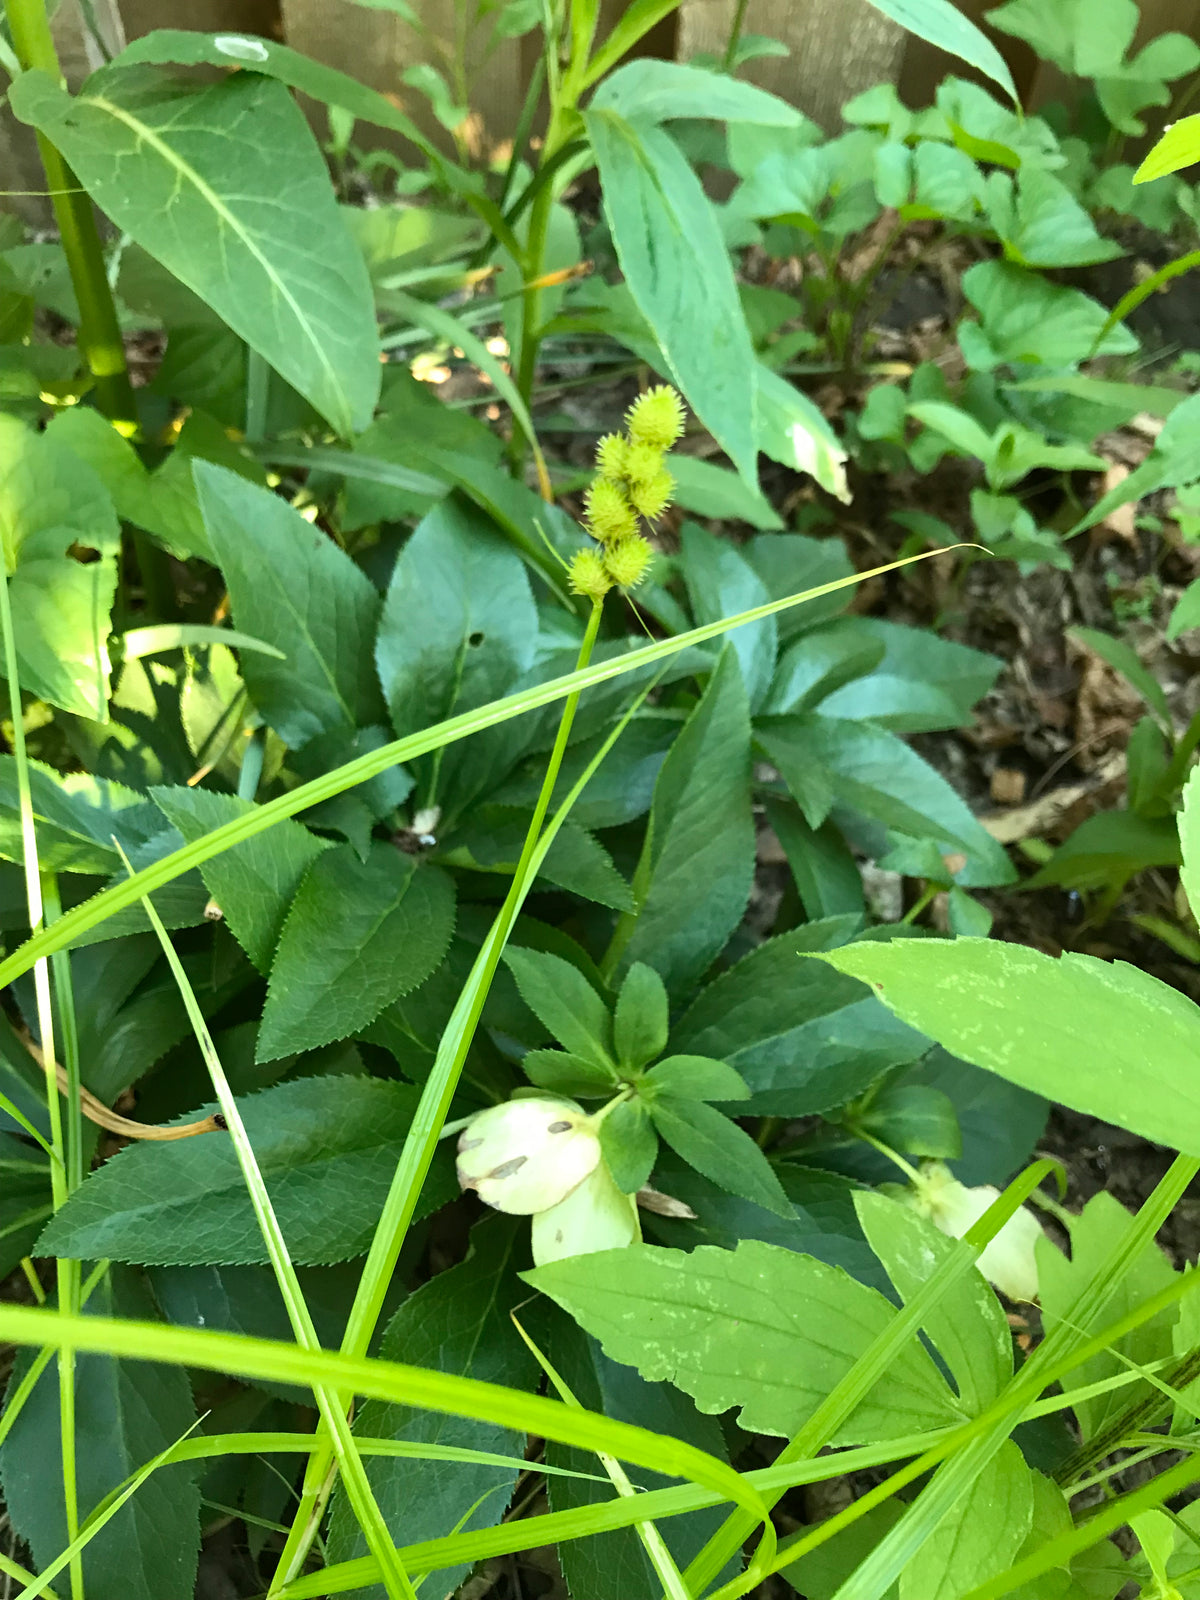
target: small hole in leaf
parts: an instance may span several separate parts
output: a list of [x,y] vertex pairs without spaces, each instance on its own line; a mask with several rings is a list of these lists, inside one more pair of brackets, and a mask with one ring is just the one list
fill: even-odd
[[479,648],[484,643],[485,635],[482,631],[477,630],[471,633],[468,637],[467,643],[472,648]]

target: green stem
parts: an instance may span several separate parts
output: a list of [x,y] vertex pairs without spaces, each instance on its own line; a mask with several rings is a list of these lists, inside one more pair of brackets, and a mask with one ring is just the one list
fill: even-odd
[[[13,755],[17,779],[25,885],[31,931],[36,933],[43,920],[43,897],[22,712],[21,691],[8,574],[0,574],[0,619],[13,734]],[[46,1082],[45,1087],[52,1146],[56,1159],[50,1162],[51,1196],[55,1212],[66,1202],[69,1192],[68,1168],[58,1085],[49,963],[44,958],[34,965],[36,1009]],[[75,1439],[75,1361],[73,1348],[63,1344],[58,1359],[60,1440],[65,1522],[70,1543],[78,1537],[79,1524]],[[59,1258],[56,1262],[58,1309],[70,1316],[77,1309],[78,1265]],[[82,1560],[77,1554],[70,1563],[71,1600],[84,1600]]]
[[[555,740],[512,883],[484,947],[480,977],[464,991],[446,1028],[438,1057],[423,1090],[375,1233],[342,1341],[342,1354],[364,1357],[376,1327],[399,1255],[456,1091],[461,1072],[509,934],[528,892],[531,866],[565,754],[579,700],[578,692],[565,699]],[[310,1456],[299,1505],[271,1585],[272,1596],[298,1575],[314,1540],[336,1477],[336,1462],[329,1440],[324,1438]],[[579,651],[577,671],[589,663],[602,617],[602,603],[594,603]]]
[[[102,247],[90,199],[55,146],[40,131],[36,138],[80,312],[79,348],[95,383],[96,398],[102,412],[125,432],[136,429],[136,408],[113,296],[106,274]],[[4,0],[14,47],[23,70],[40,69],[61,82],[62,74],[43,0]]]
[[737,0],[734,14],[720,69],[726,73],[731,73],[734,66],[744,23],[748,0]]

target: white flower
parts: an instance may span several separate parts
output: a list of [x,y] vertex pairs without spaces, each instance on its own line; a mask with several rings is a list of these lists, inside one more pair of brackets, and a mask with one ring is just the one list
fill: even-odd
[[636,1196],[624,1194],[615,1183],[606,1164],[602,1160],[583,1182],[558,1204],[535,1214],[532,1220],[531,1240],[534,1263],[539,1266],[568,1257],[624,1247],[641,1239]]
[[[1044,1235],[1037,1217],[1024,1205],[1013,1214],[979,1256],[976,1267],[1011,1300],[1035,1300],[1039,1294],[1035,1251],[1036,1241]],[[966,1187],[940,1162],[925,1162],[909,1194],[909,1202],[945,1234],[961,1239],[999,1197],[1000,1191],[991,1185]]]
[[515,1099],[482,1112],[463,1130],[458,1143],[457,1176],[462,1189],[474,1189],[486,1204],[509,1214],[532,1214],[548,1210],[566,1199],[597,1168],[601,1155],[598,1135],[590,1119],[575,1102],[545,1097]]

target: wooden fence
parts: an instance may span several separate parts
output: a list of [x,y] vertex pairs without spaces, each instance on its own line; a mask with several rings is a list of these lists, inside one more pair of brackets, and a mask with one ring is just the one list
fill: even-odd
[[[404,71],[449,49],[459,8],[475,10],[475,0],[413,0],[424,26],[416,31],[394,13],[345,0],[138,0],[93,0],[93,10],[110,49],[159,27],[254,33],[279,39],[400,98],[407,111],[436,137],[444,138],[422,97],[402,83]],[[743,29],[783,40],[790,55],[757,59],[745,69],[747,77],[789,100],[827,128],[836,128],[840,104],[852,94],[883,80],[895,81],[908,104],[926,104],[943,72],[964,68],[886,19],[865,0],[747,0]],[[466,133],[469,146],[479,157],[502,150],[515,125],[537,46],[537,36],[500,40],[485,54],[482,45],[489,31],[487,23],[471,32],[466,57],[471,117]],[[724,49],[738,0],[686,0],[642,42],[643,53],[686,60],[698,52]],[[6,107],[0,113],[0,188],[11,192],[1,203],[40,223],[48,218],[46,204],[27,192],[39,188],[40,173],[30,132],[16,125]],[[1064,89],[1058,73],[1039,64],[1022,42],[994,31],[991,35],[1008,60],[1027,106],[1035,107]],[[101,58],[83,23],[78,0],[62,0],[54,24],[68,79],[77,83]],[[1173,28],[1200,38],[1200,0],[1139,0],[1145,38]],[[978,22],[998,0],[957,0],[961,9]],[[629,0],[602,0],[602,27],[624,11]]]

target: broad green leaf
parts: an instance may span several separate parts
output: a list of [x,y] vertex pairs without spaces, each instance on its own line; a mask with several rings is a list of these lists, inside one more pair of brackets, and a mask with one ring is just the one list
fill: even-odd
[[949,0],[869,0],[874,7],[909,32],[968,63],[1003,88],[1015,104],[1019,104],[1017,92],[1008,66],[992,42]]
[[1014,178],[997,170],[989,176],[984,192],[987,215],[1002,244],[1007,258],[1023,266],[1046,269],[1089,265],[1113,259],[1124,253],[1117,243],[1100,235],[1089,215],[1060,180],[1044,170],[1031,166]]
[[1184,34],[1170,33],[1158,35],[1132,59],[1127,59],[1140,23],[1136,0],[1059,0],[1054,6],[1041,6],[1034,0],[1013,0],[988,15],[991,23],[1029,42],[1038,53],[1068,73],[1093,79],[1100,105],[1116,129],[1137,136],[1146,131],[1137,114],[1151,105],[1166,105],[1170,98],[1166,82],[1194,71],[1200,60],[1200,49]]
[[65,710],[99,722],[107,719],[109,660],[106,644],[110,629],[109,614],[115,593],[119,526],[108,494],[99,476],[56,437],[38,435],[11,416],[0,416],[0,457],[5,463],[0,491],[0,550],[13,620],[19,680],[23,689]]
[[1021,1547],[1032,1522],[1034,1475],[1016,1443],[1006,1440],[962,1497],[917,1551],[900,1578],[899,1600],[956,1600],[1007,1568]]
[[624,118],[656,123],[668,120],[701,116],[733,122],[791,128],[803,123],[801,113],[776,96],[724,73],[717,73],[692,65],[648,58],[632,60],[606,79],[590,100],[590,111],[608,110]]
[[1200,436],[1197,431],[1197,421],[1200,417],[1200,395],[1191,395],[1170,413],[1148,456],[1120,484],[1103,496],[1071,530],[1073,535],[1103,519],[1119,506],[1141,499],[1161,488],[1193,483],[1200,477]]
[[[961,1276],[929,1311],[922,1325],[950,1371],[962,1402],[972,1415],[978,1415],[997,1397],[1013,1373],[1012,1336],[1005,1314],[992,1288],[978,1271],[970,1270]],[[859,1190],[854,1198],[862,1228],[903,1302],[911,1300],[957,1245],[909,1206],[870,1190]]]
[[601,1068],[610,1067],[612,1060],[612,1021],[607,1004],[579,969],[560,957],[547,952],[510,946],[504,953],[504,960],[515,978],[522,997],[541,1022],[566,1049]]
[[668,465],[675,482],[674,502],[684,510],[708,517],[744,522],[758,529],[782,531],[784,522],[761,492],[748,486],[744,479],[725,468],[683,453],[674,453],[668,457]]
[[99,476],[120,518],[152,533],[173,554],[180,557],[197,556],[208,560],[211,556],[191,484],[188,497],[171,491],[168,480],[147,471],[131,443],[122,437],[104,416],[87,406],[74,406],[59,412],[47,431],[48,436],[66,445]]
[[[113,843],[114,834],[126,852],[148,839],[163,826],[144,796],[120,784],[85,773],[61,775],[38,762],[30,762],[29,775],[33,815],[37,831],[39,862],[44,871],[109,875],[121,870],[120,856]],[[16,764],[12,756],[0,754],[0,858],[18,862],[23,860]]]
[[[538,873],[538,881],[555,884],[587,899],[623,912],[633,909],[630,886],[614,865],[606,849],[593,834],[568,820],[558,832]],[[505,807],[486,803],[469,808],[462,823],[439,843],[438,859],[449,865],[467,867],[511,876],[516,870],[532,816],[532,809]],[[443,775],[449,763],[443,762]]]
[[624,1068],[640,1068],[659,1057],[666,1045],[669,1029],[669,1001],[665,986],[653,968],[639,962],[630,967],[619,993],[614,1013],[614,1037],[617,1059]]
[[[905,1508],[898,1498],[892,1498],[872,1507],[831,1538],[782,1569],[782,1575],[805,1600],[835,1600],[844,1583],[849,1579],[865,1557],[898,1522]],[[881,1595],[881,1600],[899,1600],[899,1585],[894,1583]]]
[[706,1057],[690,1055],[673,1055],[663,1059],[639,1080],[640,1091],[644,1096],[647,1092],[700,1101],[737,1101],[748,1097],[746,1086],[739,1073],[725,1062]]
[[[185,1369],[88,1354],[75,1356],[76,1478],[80,1511],[85,1514],[110,1491],[197,1425],[190,1384]],[[174,1474],[155,1474],[87,1546],[82,1557],[87,1594],[95,1600],[193,1600],[200,1541],[200,1491],[195,1479],[177,1469]],[[37,1567],[45,1568],[69,1542],[63,1495],[58,1372],[53,1361],[39,1378],[0,1450],[0,1475],[13,1528],[31,1546]],[[155,1320],[153,1301],[138,1274],[117,1267],[93,1290],[84,1314]],[[10,1393],[29,1366],[30,1351],[19,1358],[10,1382]]]
[[194,468],[201,506],[213,549],[229,589],[235,625],[284,652],[285,661],[248,652],[240,665],[250,696],[267,721],[289,745],[298,746],[322,733],[340,732],[349,737],[356,728],[382,721],[382,707],[373,667],[372,648],[381,604],[369,580],[341,549],[279,497],[222,468],[198,461]]
[[968,858],[956,881],[967,888],[1014,881],[1015,874],[1002,848],[989,836],[948,782],[892,732],[872,725],[809,713],[758,719],[755,737],[803,807],[814,769],[828,774],[829,800],[820,814],[807,816],[810,826],[819,826],[833,802],[849,807],[896,831],[934,840],[946,854],[963,853]]
[[455,895],[453,880],[436,867],[419,864],[388,843],[374,842],[365,862],[347,845],[326,850],[311,861],[293,900],[275,950],[256,1056],[261,1062],[340,1039],[368,1027],[388,1004],[418,986],[442,962],[454,927]]
[[186,90],[143,68],[108,67],[93,75],[74,98],[44,73],[25,74],[11,99],[15,112],[55,142],[101,209],[217,312],[223,320],[319,410],[341,435],[366,427],[379,394],[380,370],[373,303],[366,267],[340,216],[322,156],[304,117],[283,86],[254,72],[236,72],[218,83]]
[[672,373],[689,404],[726,451],[745,480],[754,483],[756,476],[754,354],[727,252],[710,202],[672,137],[651,123],[632,123],[611,110],[591,110],[584,117],[600,170],[603,204],[625,280],[638,307],[655,334]]
[[979,1069],[935,1046],[922,1060],[899,1076],[897,1092],[908,1086],[928,1086],[947,1097],[953,1105],[962,1139],[962,1151],[953,1161],[955,1177],[968,1186],[989,1183],[1002,1188],[1032,1153],[1044,1131],[1049,1107],[1042,1097]]
[[820,704],[823,715],[869,720],[898,732],[934,731],[968,724],[973,707],[992,687],[1001,669],[1000,659],[924,630],[872,617],[842,618],[827,631],[830,638],[865,649],[868,645],[879,649],[879,659],[869,670],[831,688]]
[[[473,1229],[467,1259],[423,1284],[400,1308],[385,1329],[378,1353],[381,1358],[516,1388],[535,1388],[541,1373],[508,1314],[528,1298],[513,1263],[524,1249],[524,1231],[516,1219],[494,1216]],[[504,1515],[516,1478],[515,1469],[456,1461],[414,1463],[401,1457],[367,1458],[367,1476],[392,1534],[399,1544],[495,1525]],[[498,1454],[521,1455],[524,1441],[511,1431],[494,1425],[369,1399],[354,1418],[356,1436],[455,1446]],[[341,1562],[366,1553],[366,1542],[343,1491],[335,1496],[328,1540],[328,1559]],[[470,1569],[464,1565],[431,1575],[430,1584],[440,1594],[450,1594]],[[382,1589],[370,1589],[363,1595],[382,1595]]]
[[1021,1086],[1184,1153],[1200,1155],[1200,1090],[1190,1066],[1200,1045],[1200,1011],[1181,993],[1128,965],[1068,952],[1058,960],[1023,946],[980,939],[861,942],[820,957],[830,965],[869,984],[892,1011],[954,1053]]
[[[1079,1324],[1076,1304],[1087,1285],[1109,1260],[1114,1241],[1129,1227],[1130,1215],[1112,1195],[1102,1192],[1094,1196],[1070,1224],[1071,1258],[1046,1242],[1038,1244],[1037,1254],[1040,1297],[1047,1330],[1053,1330],[1063,1318],[1071,1319],[1079,1334],[1089,1336],[1134,1310],[1170,1284],[1177,1276],[1162,1250],[1152,1240],[1126,1268],[1119,1281],[1113,1285],[1099,1312],[1085,1325]],[[1064,1390],[1094,1383],[1128,1370],[1126,1362],[1147,1366],[1172,1356],[1172,1329],[1180,1312],[1174,1304],[1119,1339],[1112,1348],[1097,1354],[1063,1378]],[[1074,1408],[1084,1441],[1093,1438],[1132,1402],[1154,1393],[1147,1383],[1081,1400]]]
[[797,804],[769,797],[766,803],[766,815],[784,851],[802,905],[809,920],[815,921],[845,915],[861,918],[865,912],[861,872],[853,855],[836,825],[831,821],[814,830],[807,824]]
[[[650,1382],[666,1379],[692,1395],[701,1411],[712,1415],[739,1405],[743,1428],[780,1437],[794,1434],[896,1314],[885,1299],[835,1268],[775,1246],[746,1239],[732,1252],[704,1246],[690,1253],[644,1245],[564,1261],[523,1274],[525,1280],[563,1306],[600,1343],[611,1358],[634,1366]],[[861,1444],[961,1420],[957,1403],[925,1351],[914,1340],[830,1441]]]
[[754,866],[754,832],[749,793],[750,759],[748,706],[735,655],[725,649],[703,695],[662,766],[655,789],[647,848],[634,885],[640,908],[624,954],[628,964],[640,960],[655,967],[669,990],[684,988],[703,973],[742,918],[750,891]]
[[1179,839],[1174,817],[1146,817],[1125,809],[1093,813],[1083,821],[1037,872],[1024,881],[1028,889],[1051,885],[1092,890],[1123,882],[1138,872],[1154,867],[1179,865],[1180,855]]
[[[295,894],[309,866],[328,844],[291,819],[278,827],[257,836],[206,863],[203,872],[205,884],[222,911],[232,932],[260,973],[268,973],[284,922]],[[253,809],[252,803],[198,788],[155,789],[152,799],[187,842],[201,837],[216,827]]]
[[[966,321],[959,325],[959,342],[970,365],[986,371],[1000,365],[1074,366],[1089,356],[1108,319],[1106,308],[1080,291],[1052,283],[1037,274],[1009,262],[989,261],[972,266],[962,277],[962,292],[980,314],[980,324]],[[1128,354],[1137,348],[1137,340],[1124,327],[1116,326],[1103,335],[1098,353]]]
[[[395,729],[400,736],[508,693],[533,663],[538,637],[537,615],[523,561],[490,521],[454,495],[425,515],[397,559],[380,620],[374,658]],[[461,755],[447,750],[439,774],[439,790],[451,789],[458,766],[472,757],[470,747]]]
[[[364,1253],[369,1244],[418,1100],[418,1090],[399,1083],[339,1075],[288,1081],[238,1103],[293,1260],[300,1264],[330,1263]],[[265,1264],[267,1255],[231,1142],[225,1134],[215,1132],[176,1142],[130,1144],[84,1182],[39,1240],[38,1253],[159,1265]],[[457,1193],[450,1163],[441,1160],[432,1171],[418,1209],[425,1215]],[[216,1108],[188,1114],[188,1121]]]
[[830,981],[827,973],[810,973],[813,963],[800,959],[800,951],[831,949],[854,935],[858,919],[847,916],[814,923],[767,941],[707,986],[675,1025],[669,1042],[672,1053],[704,1055],[729,1062],[745,1080],[753,1098],[734,1114],[801,1115],[826,1110],[854,1098],[891,1067],[916,1060],[928,1049],[926,1037],[896,1022],[859,983]]
[[[688,521],[681,529],[682,547],[681,569],[695,621],[702,622],[733,614],[763,603],[769,598],[762,580],[735,545]],[[736,655],[751,708],[758,708],[770,685],[775,666],[778,630],[772,617],[761,623],[732,631],[728,642]]]
[[1183,790],[1182,807],[1178,820],[1178,827],[1182,857],[1181,879],[1194,916],[1200,908],[1200,769],[1194,769]]
[[1170,124],[1139,166],[1133,178],[1134,184],[1142,184],[1188,167],[1200,160],[1200,114],[1192,114]]
[[791,1215],[791,1206],[770,1163],[748,1133],[714,1107],[699,1100],[663,1093],[650,1100],[650,1114],[657,1133],[690,1165],[724,1189],[784,1216]]
[[907,1154],[946,1160],[957,1160],[962,1154],[962,1138],[953,1101],[940,1089],[921,1083],[902,1083],[884,1086],[871,1100],[869,1107],[858,1120],[858,1125],[895,1150]]
[[[727,1447],[718,1421],[700,1414],[686,1396],[667,1384],[647,1384],[632,1367],[614,1362],[568,1318],[555,1313],[547,1331],[547,1354],[579,1403],[606,1416],[652,1428],[661,1434],[680,1438],[725,1460]],[[557,1553],[569,1591],[576,1600],[660,1600],[663,1588],[634,1529],[620,1529],[583,1539],[562,1542]],[[662,1520],[657,1527],[682,1569],[720,1524],[720,1514],[709,1511]],[[612,1490],[606,1483],[555,1476],[547,1484],[551,1508],[556,1512],[609,1500]],[[594,1475],[596,1458],[555,1444],[547,1444],[547,1463]],[[636,1480],[647,1489],[666,1487],[668,1480],[642,1470]]]
[[756,403],[757,446],[764,454],[794,470],[806,473],[837,498],[848,502],[850,498],[844,467],[848,455],[833,430],[815,403],[778,373],[758,361],[753,372]]

